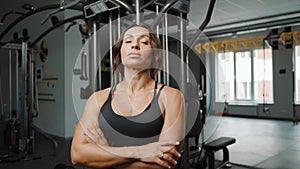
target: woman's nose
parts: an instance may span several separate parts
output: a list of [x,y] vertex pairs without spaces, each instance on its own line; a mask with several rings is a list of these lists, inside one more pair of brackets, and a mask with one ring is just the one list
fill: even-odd
[[139,47],[138,43],[133,43],[131,48],[134,49],[139,49]]

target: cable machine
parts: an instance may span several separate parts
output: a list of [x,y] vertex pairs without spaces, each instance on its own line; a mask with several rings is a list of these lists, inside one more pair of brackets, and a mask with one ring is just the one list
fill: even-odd
[[[0,162],[13,162],[21,160],[33,160],[41,157],[34,154],[35,152],[35,132],[37,132],[49,139],[53,145],[53,153],[55,156],[58,146],[56,140],[51,136],[33,124],[33,118],[37,118],[39,112],[38,107],[36,71],[36,63],[33,59],[34,54],[39,53],[36,49],[35,44],[39,39],[33,44],[29,41],[30,39],[27,29],[23,29],[22,36],[20,39],[17,33],[13,33],[13,40],[0,43],[0,50],[8,50],[8,65],[9,73],[8,77],[9,81],[8,87],[9,109],[7,112],[1,111],[1,120],[7,121],[6,129],[4,134],[5,140],[5,144],[9,145],[8,154],[1,157]],[[17,12],[9,12],[4,15],[1,20],[2,25],[5,25],[5,18],[12,13],[22,15],[8,25],[0,35],[0,40],[14,27],[23,20],[33,15],[46,10],[55,9],[59,7],[59,5],[50,5],[38,8],[36,8],[29,4],[26,4],[21,7],[29,11],[25,13]],[[1,101],[1,107],[4,105]],[[3,96],[1,91],[1,93],[1,99]],[[72,8],[76,10],[77,8]]]
[[[6,43],[1,49],[8,51],[8,67],[9,71],[8,80],[8,88],[9,106],[9,110],[5,113],[5,117],[2,119],[7,121],[7,127],[5,131],[5,143],[11,146],[9,151],[13,151],[14,149],[18,149],[18,153],[15,158],[18,160],[30,160],[36,158],[30,155],[35,151],[34,141],[33,118],[38,116],[36,88],[36,80],[34,75],[35,65],[32,52],[28,47],[28,40],[29,38],[27,29],[23,29],[22,37],[17,41],[10,43]],[[1,159],[1,162],[8,160],[8,161],[12,159],[8,156],[5,156],[5,159]]]
[[[90,41],[95,42],[89,44],[88,50],[93,54],[88,56],[89,61],[96,58],[101,62],[94,71],[98,70],[96,79],[91,80],[92,83],[96,81],[98,82],[97,90],[111,86],[121,80],[121,75],[112,73],[112,55],[111,51],[113,42],[120,36],[120,30],[125,27],[134,23],[149,22],[152,29],[154,29],[162,40],[163,50],[163,56],[165,60],[161,73],[158,76],[157,80],[171,86],[180,88],[181,92],[189,98],[186,86],[187,82],[192,82],[191,78],[188,74],[188,65],[189,57],[188,55],[192,47],[210,20],[214,6],[215,0],[210,1],[209,8],[205,19],[198,29],[195,36],[186,45],[186,30],[187,24],[186,19],[189,7],[189,1],[170,0],[168,1],[153,0],[149,2],[135,0],[119,1],[115,0],[113,1],[90,1],[84,4],[83,8],[85,16],[84,16],[90,31],[92,32]],[[177,38],[176,50],[172,51],[179,57],[176,62],[179,67],[179,77],[175,77],[175,82],[170,72],[172,72],[171,63],[175,58],[169,56],[171,34],[168,29],[173,26],[173,27],[177,27],[177,35],[173,36],[173,37]],[[198,107],[200,113],[200,104],[201,106],[201,121],[204,125],[206,110],[206,98],[205,94],[206,76],[206,71],[204,65],[201,69],[201,83],[199,87],[203,91],[192,90],[202,94],[202,96],[197,96],[197,99],[201,98]],[[184,150],[184,155],[182,165],[185,168],[189,168],[189,145],[186,144]],[[109,46],[103,46],[103,36],[101,43],[94,39],[96,36],[101,37],[101,33],[94,31],[97,29],[109,35],[106,39]],[[107,63],[105,59],[109,60],[109,73],[100,70],[105,70],[105,63]],[[80,95],[88,97],[93,91],[82,90],[80,91],[85,93]],[[103,20],[103,15],[108,16],[108,20]],[[108,73],[110,80],[108,84],[104,84],[108,79]],[[89,78],[93,77],[93,75],[89,73]],[[150,15],[144,11],[150,11]],[[100,27],[95,26],[95,21],[99,26]],[[188,144],[188,139],[184,142]],[[202,151],[196,155],[201,155]],[[177,17],[170,17],[170,15],[175,16]],[[89,87],[84,88],[89,90]],[[92,66],[88,64],[87,66]]]
[[[57,22],[51,27],[42,33],[36,39],[29,43],[29,38],[27,34],[22,42],[22,63],[21,67],[22,73],[20,77],[22,80],[20,87],[21,91],[20,102],[20,118],[24,121],[20,128],[22,131],[19,148],[22,153],[22,157],[28,158],[33,151],[34,135],[33,131],[35,130],[41,133],[51,140],[54,146],[56,152],[57,144],[53,138],[37,128],[32,122],[32,118],[36,115],[32,113],[36,108],[35,103],[34,64],[31,56],[33,52],[30,52],[45,36],[58,27],[67,23],[71,23],[69,27],[77,24],[74,20],[80,20],[84,21],[84,25],[79,25],[81,34],[85,36],[84,43],[88,44],[81,56],[82,64],[81,68],[75,71],[81,75],[81,80],[87,80],[89,84],[85,87],[80,89],[81,95],[81,99],[85,99],[93,92],[97,90],[102,89],[107,85],[111,86],[122,78],[120,75],[113,75],[112,68],[113,59],[111,50],[115,41],[119,38],[121,29],[133,23],[150,22],[152,27],[158,34],[162,40],[165,60],[162,72],[159,76],[157,80],[168,85],[175,85],[172,80],[171,59],[168,52],[170,46],[169,42],[171,34],[169,28],[176,25],[177,31],[177,51],[174,52],[178,57],[180,77],[175,78],[178,86],[184,95],[188,96],[187,82],[192,82],[188,69],[190,58],[189,54],[195,42],[198,38],[209,22],[214,8],[215,0],[211,0],[209,6],[205,20],[200,26],[192,39],[187,42],[186,36],[187,28],[187,14],[189,11],[190,0],[152,0],[147,2],[142,0],[91,0],[87,1],[83,0],[76,0],[68,4],[63,3],[37,8],[27,4],[26,8],[30,11],[24,14],[18,12],[21,16],[11,23],[0,35],[0,42],[6,33],[21,21],[34,14],[47,10],[52,10],[41,23],[42,24],[53,18],[55,19],[55,14],[64,10],[69,9],[83,11],[83,14],[71,17]],[[203,65],[201,72],[198,88],[197,95],[202,92],[203,96],[197,96],[198,100],[200,98],[199,112],[201,112],[201,120],[202,126],[205,122],[206,108],[206,100],[205,96],[206,88],[206,71]],[[189,147],[186,143],[184,150],[183,164],[184,168],[189,168]],[[109,39],[102,39],[102,34],[96,30],[102,29],[105,30],[105,26],[109,25],[107,31]],[[105,65],[104,60],[106,56],[109,61],[109,66]],[[106,67],[110,67],[109,71],[103,71]],[[171,19],[177,17],[176,22]],[[8,43],[1,43],[2,47]],[[109,42],[104,44],[104,40]],[[189,142],[186,139],[185,143]]]

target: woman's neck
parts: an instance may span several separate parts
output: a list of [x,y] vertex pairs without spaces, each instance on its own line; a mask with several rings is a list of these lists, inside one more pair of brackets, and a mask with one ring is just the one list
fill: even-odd
[[[134,95],[134,94],[139,92],[143,90],[149,88],[147,87],[153,86],[151,82],[153,81],[153,80],[150,75],[150,71],[148,70],[147,70],[140,72],[136,73],[130,72],[132,73],[127,72],[127,74],[125,71],[125,74],[123,82],[125,89],[125,90],[127,89],[129,93]],[[151,88],[152,90],[152,87]]]

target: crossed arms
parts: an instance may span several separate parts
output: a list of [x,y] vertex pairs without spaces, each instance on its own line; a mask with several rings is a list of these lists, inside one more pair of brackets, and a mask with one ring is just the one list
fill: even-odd
[[168,87],[161,94],[161,103],[164,114],[164,125],[158,141],[140,146],[114,147],[109,146],[99,126],[98,121],[99,111],[109,93],[109,89],[94,93],[88,100],[81,119],[75,129],[71,149],[71,159],[73,164],[77,164],[97,168],[109,168],[113,167],[119,169],[149,168],[150,169],[172,168],[175,166],[180,155],[180,142],[184,136],[184,125],[183,123],[184,119],[183,115],[184,111],[183,98],[180,92],[175,89]]

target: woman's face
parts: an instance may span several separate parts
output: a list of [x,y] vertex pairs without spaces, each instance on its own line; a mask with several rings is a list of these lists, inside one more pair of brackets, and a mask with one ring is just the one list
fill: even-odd
[[136,69],[141,71],[150,68],[151,63],[152,59],[152,48],[150,40],[150,35],[149,31],[145,28],[137,26],[132,28],[131,28],[125,32],[122,45],[121,48],[121,59],[124,66],[126,68]]

